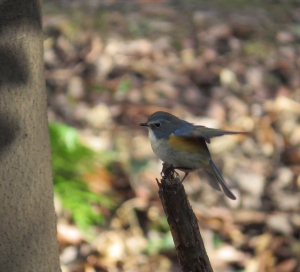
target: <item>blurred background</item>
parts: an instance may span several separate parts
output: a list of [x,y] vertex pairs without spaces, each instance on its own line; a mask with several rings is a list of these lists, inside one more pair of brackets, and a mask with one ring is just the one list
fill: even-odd
[[158,195],[158,189],[155,179],[160,177],[161,163],[152,152],[146,129],[138,126],[157,110],[165,110],[196,124],[231,130],[254,132],[251,136],[226,136],[214,139],[209,147],[216,164],[237,197],[236,201],[227,200],[223,195],[207,186],[201,173],[190,174],[184,185],[198,220],[206,248],[215,272],[300,272],[300,119],[300,2],[296,0],[226,0],[185,0],[89,0],[43,0],[45,67],[53,166],[56,211],[58,215],[58,235],[63,272],[117,272],[122,271],[143,272],[180,271],[172,238]]

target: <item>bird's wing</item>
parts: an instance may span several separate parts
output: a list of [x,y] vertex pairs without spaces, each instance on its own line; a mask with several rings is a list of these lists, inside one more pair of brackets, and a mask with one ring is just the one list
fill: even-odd
[[196,138],[202,138],[208,143],[210,143],[210,139],[216,137],[222,136],[224,135],[243,134],[250,134],[247,132],[238,132],[228,131],[217,129],[208,128],[204,126],[195,126],[191,128],[189,128],[179,129],[174,132],[174,135],[179,137]]

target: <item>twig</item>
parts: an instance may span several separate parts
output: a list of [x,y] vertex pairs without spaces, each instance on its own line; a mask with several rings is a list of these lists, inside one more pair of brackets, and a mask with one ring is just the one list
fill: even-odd
[[160,183],[157,179],[157,181],[159,188],[159,195],[168,221],[175,245],[179,262],[183,272],[213,272],[209,259],[207,255],[199,229],[198,222],[189,202],[183,186],[180,181],[177,173],[175,172],[173,167],[168,165],[164,164],[162,172],[163,176]]

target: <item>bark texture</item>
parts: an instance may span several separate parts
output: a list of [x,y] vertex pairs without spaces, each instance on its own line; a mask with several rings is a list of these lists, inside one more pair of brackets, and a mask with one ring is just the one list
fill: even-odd
[[44,78],[43,51],[43,36],[41,18],[41,0],[0,0],[0,137],[0,257],[0,271],[19,272],[56,272],[60,270],[56,232],[56,219],[53,200],[53,188],[51,164],[51,153],[48,129],[46,96]]
[[179,262],[183,271],[186,272],[213,272],[209,259],[207,255],[199,229],[198,222],[189,202],[183,186],[176,174],[173,168],[165,164],[164,163],[163,172],[163,176],[160,183],[158,181],[159,189],[159,195],[168,221],[175,245]]

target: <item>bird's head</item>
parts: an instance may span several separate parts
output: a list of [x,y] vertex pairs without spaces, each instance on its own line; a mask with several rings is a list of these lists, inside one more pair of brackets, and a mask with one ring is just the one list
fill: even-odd
[[150,131],[152,131],[156,138],[156,139],[169,138],[169,136],[177,130],[181,128],[189,123],[169,113],[161,111],[158,111],[149,116],[148,121],[139,125],[144,126],[145,126],[149,128]]

